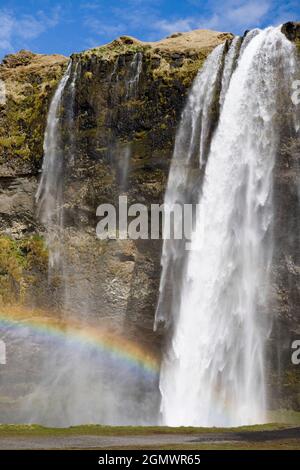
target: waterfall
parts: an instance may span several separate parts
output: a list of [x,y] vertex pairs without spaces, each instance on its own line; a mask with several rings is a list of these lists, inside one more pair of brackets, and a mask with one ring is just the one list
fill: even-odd
[[68,108],[68,114],[67,118],[68,120],[69,142],[69,162],[72,166],[75,161],[75,121],[74,117],[75,111],[76,84],[78,74],[78,70],[80,66],[80,62],[78,60],[74,65],[73,76],[70,85],[70,104]]
[[224,70],[223,69],[221,88],[219,102],[221,107],[223,107],[224,102],[226,94],[227,93],[231,77],[236,64],[241,44],[241,38],[237,35],[232,41],[225,59]]
[[[222,67],[225,44],[215,48],[198,74],[190,92],[186,106],[182,114],[180,126],[177,134],[164,202],[167,212],[172,212],[175,204],[183,204],[196,202],[197,194],[197,184],[199,180],[200,170],[205,160],[203,140],[207,139],[212,122],[210,112],[216,91],[217,82]],[[162,271],[160,283],[160,294],[155,319],[155,329],[160,323],[164,323],[168,326],[172,320],[172,312],[174,313],[180,299],[180,288],[184,270],[185,260],[185,240],[179,240],[169,239],[164,242],[162,254]]]
[[131,146],[128,142],[123,149],[119,151],[120,177],[120,189],[122,193],[126,192],[128,184],[128,175],[129,171],[130,161],[132,150]]
[[117,81],[118,81],[118,75],[117,71],[118,69],[120,56],[117,56],[117,58],[114,64],[112,72],[110,75],[109,80],[110,84],[114,79]]
[[138,90],[138,85],[142,68],[143,58],[143,54],[140,52],[136,52],[133,57],[133,59],[130,65],[129,70],[129,80],[127,81],[126,88],[126,98],[129,99],[136,98]]
[[[138,88],[140,77],[142,71],[143,59],[143,54],[140,52],[136,52],[133,57],[132,61],[130,62],[127,74],[125,78],[125,97],[127,101],[135,99],[138,97]],[[116,148],[116,156],[118,171],[118,177],[120,189],[120,193],[123,193],[127,191],[128,181],[128,177],[130,170],[130,162],[132,154],[132,143],[130,142],[123,145],[119,144]],[[111,77],[116,75],[116,68],[119,61],[116,61]],[[130,109],[128,112],[128,122],[130,119]]]
[[[165,425],[234,426],[266,421],[265,348],[269,325],[268,314],[269,281],[273,247],[273,169],[278,148],[282,95],[289,99],[295,59],[295,48],[277,28],[269,28],[263,31],[250,32],[245,38],[239,54],[229,50],[226,59],[231,61],[238,54],[236,66],[225,64],[221,72],[224,76],[220,84],[227,89],[219,90],[221,110],[218,125],[212,136],[201,189],[198,193],[195,226],[192,235],[191,250],[184,252],[181,244],[166,240],[162,251],[162,273],[156,323],[171,316],[170,340],[163,358],[160,380],[162,421]],[[216,63],[220,69],[220,45],[210,56],[196,79],[181,119],[165,198],[169,207],[178,200],[185,201],[190,190],[188,175],[191,150],[200,140],[200,166],[203,161],[203,128],[209,125],[203,102],[214,99],[207,90],[212,91],[216,72]]]
[[44,151],[44,156],[42,170],[42,174],[36,195],[36,200],[38,207],[38,214],[47,231],[46,237],[49,250],[49,264],[50,268],[59,264],[60,260],[60,239],[63,226],[63,176],[64,160],[62,148],[60,121],[63,94],[71,74],[72,62],[70,61],[63,77],[60,82],[52,99],[48,113],[43,147]]

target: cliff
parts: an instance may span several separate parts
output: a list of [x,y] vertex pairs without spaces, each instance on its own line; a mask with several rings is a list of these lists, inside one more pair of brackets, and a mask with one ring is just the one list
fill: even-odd
[[[87,316],[112,325],[117,330],[123,324],[131,336],[146,344],[159,355],[161,346],[161,333],[153,334],[153,321],[159,285],[161,240],[114,240],[100,241],[96,239],[96,207],[103,203],[116,203],[120,194],[127,194],[129,203],[137,202],[146,204],[161,203],[163,199],[176,130],[190,85],[210,51],[217,45],[232,38],[232,34],[200,30],[187,33],[177,33],[157,43],[145,43],[130,37],[122,37],[107,45],[72,55],[74,64],[78,64],[74,113],[73,142],[64,142],[74,158],[66,163],[64,178],[65,245],[66,271],[69,281],[70,310],[75,309],[79,317],[82,310]],[[4,81],[6,89],[6,104],[0,106],[0,301],[3,306],[17,304],[24,307],[45,309],[58,316],[61,309],[63,282],[58,272],[55,281],[49,284],[47,277],[48,256],[44,241],[45,229],[36,216],[35,197],[42,163],[44,134],[49,103],[59,80],[66,68],[68,59],[58,55],[45,56],[22,51],[5,58],[0,66],[0,79]],[[300,408],[298,371],[290,365],[290,337],[299,334],[299,240],[290,236],[288,244],[281,233],[276,233],[278,250],[274,264],[274,279],[276,327],[273,332],[273,339],[284,352],[282,360],[288,367],[273,406]],[[283,141],[275,172],[276,225],[292,233],[299,233],[298,210],[299,201],[297,172],[299,155],[299,141],[294,137]],[[286,27],[285,33],[292,40],[299,41],[298,25]],[[271,378],[278,385],[275,353],[273,348],[269,358],[272,363]],[[64,128],[67,129],[67,117],[63,116]],[[139,66],[138,81],[134,79]]]
[[[103,202],[115,203],[122,190],[127,190],[129,202],[143,202],[147,204],[162,202],[176,130],[187,92],[192,81],[207,55],[216,45],[232,37],[229,33],[220,33],[199,30],[189,33],[178,33],[157,43],[144,43],[129,37],[122,37],[107,45],[76,54],[72,58],[79,68],[76,89],[74,143],[74,164],[66,168],[65,194],[66,232],[70,238],[70,251],[72,271],[74,296],[78,296],[78,305],[84,305],[85,299],[82,290],[93,300],[89,304],[92,312],[103,317],[124,317],[140,328],[146,328],[151,336],[159,276],[160,241],[118,241],[100,242],[95,239],[96,207]],[[2,275],[6,301],[11,296],[13,300],[32,305],[32,298],[36,306],[59,308],[59,286],[50,292],[45,280],[45,256],[40,259],[31,255],[40,248],[44,231],[37,218],[34,198],[43,156],[43,142],[47,112],[53,92],[66,67],[67,58],[55,55],[46,57],[21,50],[18,54],[7,56],[0,67],[0,77],[6,84],[7,101],[0,111],[0,165],[1,197],[0,226],[12,265],[17,264],[17,273],[5,265]],[[142,54],[142,65],[137,90],[129,90],[132,71],[131,65],[136,53]],[[125,159],[130,152],[130,166],[128,176],[124,175]],[[27,261],[29,253],[35,264],[29,268]],[[85,267],[80,262],[81,258],[85,260]],[[33,275],[37,283],[32,282]]]

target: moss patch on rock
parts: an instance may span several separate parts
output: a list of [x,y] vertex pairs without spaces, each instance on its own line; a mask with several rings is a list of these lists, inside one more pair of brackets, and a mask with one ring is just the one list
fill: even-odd
[[38,168],[43,154],[43,141],[47,112],[51,97],[64,70],[67,59],[62,56],[47,56],[35,54],[27,51],[21,51],[17,54],[6,56],[0,66],[0,79],[5,83],[6,103],[0,106],[0,169],[2,176],[11,176],[17,174],[31,173]]
[[26,291],[29,285],[34,281],[34,277],[42,271],[46,271],[48,263],[48,253],[42,238],[36,235],[19,240],[16,240],[3,234],[0,238],[0,304],[23,302],[26,297]]

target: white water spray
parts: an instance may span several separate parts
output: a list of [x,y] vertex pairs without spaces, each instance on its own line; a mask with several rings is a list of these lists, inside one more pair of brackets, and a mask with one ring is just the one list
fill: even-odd
[[[202,69],[198,74],[190,92],[186,106],[182,114],[180,126],[176,138],[175,147],[168,179],[168,183],[164,202],[167,210],[172,213],[175,204],[182,204],[195,202],[196,196],[195,191],[195,183],[198,179],[200,169],[205,160],[203,140],[207,138],[211,124],[209,112],[216,92],[217,79],[221,69],[225,46],[224,44],[217,47],[207,59]],[[163,246],[162,257],[162,271],[159,290],[160,294],[155,319],[155,328],[161,323],[169,324],[172,318],[170,318],[176,309],[181,295],[180,289],[185,261],[185,240],[166,239]]]
[[[270,266],[272,259],[272,237],[273,205],[272,201],[273,171],[279,136],[279,98],[291,88],[290,80],[293,73],[295,48],[278,29],[269,29],[253,34],[241,51],[237,65],[222,99],[223,105],[218,126],[212,140],[207,162],[192,240],[192,251],[181,260],[186,269],[181,284],[173,285],[174,290],[179,289],[178,303],[170,302],[173,324],[171,341],[163,359],[160,383],[162,397],[161,408],[163,423],[168,425],[219,426],[235,426],[266,421],[265,346],[268,330],[267,320]],[[198,91],[194,86],[183,116],[174,156],[177,160],[178,145],[186,127],[187,114],[200,112],[197,93],[208,95],[201,87]],[[164,297],[166,269],[176,260],[175,246],[166,242],[163,251],[163,268],[160,296]],[[166,199],[176,200],[179,187],[183,192],[180,170],[175,172],[172,165]],[[165,316],[159,301],[158,321]],[[204,69],[200,76],[213,72]],[[210,55],[206,67],[213,63]],[[192,143],[194,138],[189,135],[188,139]]]

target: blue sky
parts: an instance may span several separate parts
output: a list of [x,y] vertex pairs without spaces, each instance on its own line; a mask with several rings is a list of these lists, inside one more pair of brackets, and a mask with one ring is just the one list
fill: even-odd
[[300,19],[299,0],[247,0],[206,1],[200,0],[130,0],[126,1],[104,0],[26,0],[0,0],[0,58],[6,54],[24,48],[40,53],[60,53],[66,55],[109,42],[120,35],[131,35],[143,40],[158,40],[174,32],[201,28],[222,31],[230,31],[239,35],[247,29],[279,24],[286,21]]

